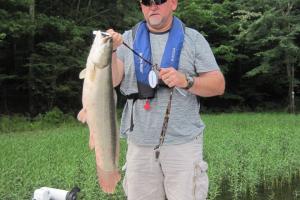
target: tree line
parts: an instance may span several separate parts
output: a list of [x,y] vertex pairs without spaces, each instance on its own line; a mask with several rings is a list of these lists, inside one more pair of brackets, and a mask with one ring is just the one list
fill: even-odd
[[[106,0],[97,1],[89,0],[45,0],[41,1],[31,0],[0,0],[0,114],[23,113],[34,115],[57,107],[66,112],[77,112],[81,105],[81,96],[82,82],[77,76],[84,67],[93,37],[92,30],[104,30],[112,28],[122,33],[136,24],[143,17],[140,11],[138,1]],[[299,48],[300,40],[300,0],[184,0],[180,0],[176,14],[186,25],[200,31],[210,43],[218,63],[226,78],[226,91],[224,97],[202,98],[202,109],[210,111],[254,111],[277,110],[295,112],[300,106],[300,52]],[[126,100],[119,94],[119,106]]]

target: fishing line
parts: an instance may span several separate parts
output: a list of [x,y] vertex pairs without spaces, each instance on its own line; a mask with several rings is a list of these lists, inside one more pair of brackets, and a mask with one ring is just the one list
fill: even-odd
[[[154,64],[140,55],[140,54],[130,47],[127,43],[123,42],[122,44],[128,48],[130,50],[137,56],[147,63],[151,65],[154,70],[160,71],[160,66],[159,68],[158,64]],[[185,96],[187,95],[183,92],[182,91],[180,88],[176,87],[175,88],[181,95]]]
[[[165,138],[165,137],[167,130],[169,119],[169,117],[171,109],[171,104],[172,100],[173,92],[174,87],[172,87],[170,93],[168,104],[166,110],[163,124],[160,136],[159,144],[154,148],[155,152],[155,156],[156,160],[158,160],[160,153],[160,146],[163,145]],[[147,60],[143,57],[140,55],[133,49],[127,44],[124,42],[123,41],[123,45],[127,47],[129,49],[136,55],[144,61],[149,64],[157,70],[160,71],[160,69],[157,64],[154,64]],[[180,90],[175,87],[181,94],[185,96]]]
[[[180,89],[176,87],[172,87],[170,93],[169,99],[165,114],[164,119],[164,120],[160,136],[159,144],[154,148],[155,152],[155,156],[156,160],[159,158],[160,152],[160,146],[163,145],[165,138],[166,133],[168,125],[170,112],[171,110],[171,105],[173,93],[174,88],[176,88],[178,92],[184,96],[187,96],[179,90]],[[151,65],[154,70],[160,71],[160,66],[159,68],[158,64],[154,64],[148,60],[146,59],[137,52],[126,43],[123,40],[122,44],[126,47],[145,62]],[[110,36],[111,35],[105,32],[101,32],[102,35],[106,36]]]

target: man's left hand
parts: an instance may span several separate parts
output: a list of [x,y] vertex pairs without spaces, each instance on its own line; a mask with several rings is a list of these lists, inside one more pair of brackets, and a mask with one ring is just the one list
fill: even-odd
[[178,71],[172,67],[168,67],[170,68],[160,68],[159,74],[159,78],[169,87],[177,87],[184,88],[187,86],[187,82],[185,74],[182,73]]

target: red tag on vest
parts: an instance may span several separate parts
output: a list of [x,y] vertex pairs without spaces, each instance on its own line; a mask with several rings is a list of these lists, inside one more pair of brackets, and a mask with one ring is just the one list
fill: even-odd
[[144,105],[144,109],[146,110],[150,110],[151,106],[150,108],[150,101],[147,99]]

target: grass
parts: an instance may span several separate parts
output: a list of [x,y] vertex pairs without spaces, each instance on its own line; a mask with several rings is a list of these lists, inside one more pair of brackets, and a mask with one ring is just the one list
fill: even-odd
[[241,199],[243,195],[247,194],[254,199],[257,193],[257,186],[280,188],[292,182],[293,177],[300,177],[300,116],[281,114],[248,114],[209,115],[204,118],[207,125],[207,130],[205,134],[205,155],[210,167],[209,171],[210,183],[210,196],[213,200],[220,192],[224,182],[228,185],[228,189],[231,194],[233,199]]
[[[293,178],[300,175],[300,116],[281,114],[260,114],[246,113],[239,114],[204,115],[203,119],[206,124],[204,154],[209,166],[210,189],[209,194],[211,200],[217,198],[224,189],[224,183],[226,183],[226,188],[230,193],[233,199],[241,199],[246,195],[254,199],[257,193],[258,186],[268,187],[280,187],[291,182]],[[34,190],[41,187],[45,186],[69,190],[75,186],[80,187],[79,199],[113,199],[120,200],[125,199],[120,183],[114,195],[107,195],[101,192],[98,186],[96,177],[94,155],[88,148],[88,136],[86,127],[70,122],[53,126],[39,125],[23,120],[19,123],[7,125],[15,120],[2,117],[0,139],[0,200],[20,200],[31,199]],[[126,141],[121,140],[121,147],[120,166],[125,163]]]
[[[61,127],[49,130],[37,131],[32,132],[12,133],[0,135],[1,144],[0,145],[1,150],[0,155],[1,160],[0,165],[0,200],[20,200],[31,199],[34,190],[44,186],[64,189],[69,190],[75,186],[81,187],[80,199],[125,199],[122,191],[119,185],[116,194],[109,196],[100,192],[97,182],[95,167],[94,154],[88,149],[88,136],[86,127],[76,126],[70,126],[64,125]],[[121,153],[121,164],[124,164],[125,142],[122,140]]]

